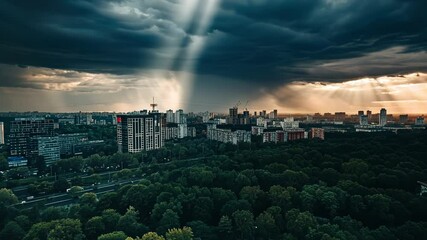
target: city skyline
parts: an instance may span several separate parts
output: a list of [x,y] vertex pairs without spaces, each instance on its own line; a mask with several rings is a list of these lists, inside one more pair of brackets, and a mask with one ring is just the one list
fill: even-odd
[[393,114],[427,114],[427,82],[426,23],[423,10],[427,7],[426,1],[402,1],[387,0],[379,2],[347,0],[299,1],[256,1],[184,0],[140,1],[133,0],[119,1],[49,1],[42,5],[35,2],[1,1],[0,6],[0,30],[3,36],[0,40],[0,112],[17,111],[64,112],[93,111],[126,112],[148,108],[154,96],[160,110],[183,109],[187,112],[225,112],[239,101],[246,102],[250,111],[277,109],[280,113],[355,112],[361,110],[377,112],[382,108]]
[[[143,106],[142,108],[138,109],[132,109],[129,111],[122,111],[124,112],[116,111],[67,111],[59,112],[39,111],[35,110],[27,111],[0,111],[0,115],[1,114],[5,116],[11,114],[14,116],[21,116],[46,114],[46,115],[55,114],[65,114],[63,115],[72,114],[79,114],[77,113],[86,114],[138,114],[141,112],[152,112],[148,107]],[[384,107],[380,107],[377,111],[370,109],[359,109],[356,111],[346,111],[342,109],[338,110],[321,112],[322,111],[314,112],[282,112],[278,111],[278,116],[282,118],[289,116],[313,116],[317,114],[324,115],[340,113],[344,113],[348,116],[356,116],[359,111],[371,111],[373,115],[380,114],[380,110]],[[156,109],[156,112],[158,112],[166,114],[170,110],[176,111],[181,110],[186,113],[190,113],[199,115],[207,112],[224,116],[229,115],[229,108],[234,108],[231,106],[222,106],[224,107],[222,111],[211,111],[205,110],[194,112],[179,108],[180,109]],[[387,115],[398,116],[404,114],[414,117],[427,115],[427,112],[416,112],[412,113],[404,112],[391,112],[387,110]],[[255,112],[258,114],[264,110],[268,114],[277,109],[267,108],[263,109],[248,109],[250,116],[257,116],[253,114]],[[239,114],[244,113],[246,110],[242,108],[237,108]]]

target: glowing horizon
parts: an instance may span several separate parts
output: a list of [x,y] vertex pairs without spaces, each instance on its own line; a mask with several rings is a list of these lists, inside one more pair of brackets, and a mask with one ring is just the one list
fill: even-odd
[[[184,105],[191,106],[191,99],[183,99],[182,84],[175,76],[179,75],[186,79],[194,78],[191,73],[181,72],[175,72],[164,79],[157,79],[158,75],[154,73],[147,73],[143,75],[135,75],[119,76],[111,74],[97,74],[66,70],[27,67],[29,68],[20,68],[16,67],[31,85],[18,87],[0,88],[0,95],[8,97],[14,96],[15,102],[0,102],[0,111],[9,111],[14,109],[18,111],[51,111],[55,112],[94,111],[128,112],[148,108],[152,100],[152,93],[156,91],[156,102],[160,103],[159,109],[163,111],[182,108],[186,111],[209,111],[226,113],[228,108],[234,105],[239,99],[233,98],[234,103],[206,102],[204,108],[185,108]],[[292,82],[272,91],[260,89],[259,97],[249,96],[245,98],[250,101],[249,108],[251,112],[255,111],[276,109],[281,113],[300,113],[333,112],[356,112],[360,110],[377,112],[383,107],[387,109],[389,113],[399,113],[418,114],[427,113],[427,73],[422,72],[396,76],[385,76],[374,78],[365,78],[334,83],[328,82]],[[81,104],[85,102],[95,102],[91,105]],[[43,102],[51,104],[41,108]],[[137,102],[133,96],[140,96]],[[103,96],[101,101],[94,100]]]

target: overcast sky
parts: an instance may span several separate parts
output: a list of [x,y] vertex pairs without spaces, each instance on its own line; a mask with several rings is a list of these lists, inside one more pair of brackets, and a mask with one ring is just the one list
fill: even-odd
[[147,108],[154,96],[161,110],[182,108],[186,111],[225,111],[240,100],[250,110],[277,109],[281,112],[321,112],[373,110],[386,107],[392,112],[427,113],[427,1],[422,0],[187,0],[62,0],[30,1],[0,0],[0,111],[128,111]]

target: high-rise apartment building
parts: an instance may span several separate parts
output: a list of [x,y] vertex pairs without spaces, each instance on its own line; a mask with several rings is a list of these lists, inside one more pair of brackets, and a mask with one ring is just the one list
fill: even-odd
[[270,111],[269,118],[272,119],[277,119],[278,115],[278,111],[276,109],[274,110],[271,112]]
[[387,122],[387,112],[385,108],[383,108],[380,110],[379,119],[379,125],[381,126],[385,126]]
[[183,110],[181,109],[180,109],[176,111],[175,114],[175,123],[181,124],[182,123],[187,123],[186,119],[187,121],[186,115],[185,115]]
[[188,132],[187,125],[186,123],[179,123],[178,126],[178,138],[180,139],[184,138],[188,136]]
[[249,118],[250,116],[250,112],[248,110],[244,110],[246,111],[243,111],[243,118]]
[[359,124],[364,126],[369,124],[368,117],[367,115],[360,115],[359,118]]
[[346,113],[344,112],[335,112],[335,121],[344,121],[346,117]]
[[424,123],[424,116],[420,116],[416,118],[415,121],[415,125],[424,125],[425,121]]
[[166,122],[169,123],[174,123],[175,121],[175,115],[173,111],[173,110],[170,109],[166,111]]
[[403,114],[399,116],[399,123],[402,124],[406,124],[408,121],[408,117],[409,119],[408,114]]
[[234,108],[229,108],[229,115],[227,119],[227,124],[239,124],[238,112],[238,108],[236,107],[232,107]]
[[4,123],[2,122],[0,122],[0,145],[3,144],[5,144],[4,131]]
[[165,137],[164,128],[166,121],[164,114],[156,112],[152,112],[147,114],[129,115],[117,115],[117,140],[119,152],[128,152],[133,153],[158,149],[164,146]]
[[366,114],[368,119],[368,121],[370,121],[372,117],[372,111],[371,110],[367,110]]

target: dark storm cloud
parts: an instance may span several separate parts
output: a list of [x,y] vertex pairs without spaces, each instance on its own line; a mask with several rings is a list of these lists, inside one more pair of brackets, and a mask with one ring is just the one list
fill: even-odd
[[[34,1],[0,1],[0,27],[1,31],[0,46],[0,59],[1,63],[26,65],[94,72],[129,73],[139,67],[145,67],[151,64],[149,60],[154,55],[155,49],[159,48],[166,36],[173,37],[178,34],[173,27],[171,22],[161,18],[168,13],[169,3],[165,1],[158,1],[144,8],[143,4],[132,8],[122,14],[114,11],[112,4],[117,4],[118,8],[123,1],[107,1],[95,0],[91,1],[79,0],[58,1],[51,0],[42,2]],[[136,12],[138,6],[147,13]]]
[[[341,81],[346,79],[367,76],[379,76],[385,74],[427,70],[427,65],[419,63],[420,57],[411,61],[400,62],[400,56],[409,52],[422,54],[422,60],[426,61],[425,51],[427,47],[427,20],[425,13],[427,2],[422,0],[416,1],[381,0],[377,1],[363,0],[336,0],[312,1],[306,0],[290,1],[272,0],[266,1],[254,0],[252,1],[223,1],[222,11],[218,13],[212,28],[213,35],[217,37],[218,41],[211,41],[204,54],[199,66],[200,70],[216,74],[221,73],[244,79],[266,80],[275,85],[277,80],[284,81],[300,80],[317,81]],[[378,52],[383,52],[394,47],[402,47],[401,51],[396,51],[393,56],[384,59],[378,53],[369,65],[363,63],[358,71],[351,71],[353,67],[348,59],[357,59]],[[341,64],[341,69],[328,69],[322,64],[344,61],[350,65]]]
[[[425,53],[427,45],[427,21],[425,15],[427,1],[421,0],[260,0],[235,1],[223,0],[206,32],[197,32],[197,25],[202,17],[201,11],[196,11],[185,26],[176,20],[178,6],[187,1],[171,0],[123,1],[77,0],[22,1],[2,0],[0,6],[0,63],[7,64],[75,70],[80,72],[126,74],[152,69],[178,70],[179,63],[186,60],[182,53],[191,43],[194,35],[204,36],[206,42],[196,65],[196,74],[237,79],[270,87],[296,80],[319,81],[343,81],[351,78],[427,70]],[[178,48],[178,56],[167,55],[169,48]],[[0,79],[0,85],[12,85],[11,80]],[[18,85],[26,86],[25,79],[18,79]],[[199,1],[197,9],[203,8],[204,1]],[[195,84],[200,87],[204,83],[202,79]],[[413,56],[402,61],[401,56]],[[362,62],[369,57],[369,65]],[[161,65],[170,60],[172,65]],[[172,41],[176,46],[170,45]]]

